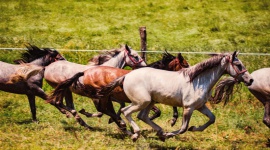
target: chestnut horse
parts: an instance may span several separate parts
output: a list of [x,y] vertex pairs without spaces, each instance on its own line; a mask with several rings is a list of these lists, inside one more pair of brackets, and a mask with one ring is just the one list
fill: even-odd
[[[135,70],[117,79],[97,93],[101,95],[107,95],[110,91],[114,91],[110,95],[114,95],[116,89],[117,90],[119,86],[123,86],[124,92],[131,102],[130,105],[121,109],[122,112],[134,130],[134,133],[131,137],[133,141],[136,141],[140,135],[140,129],[131,116],[134,112],[140,111],[137,117],[153,128],[161,140],[165,140],[165,139],[176,135],[185,133],[187,130],[192,131],[202,131],[215,122],[215,117],[205,104],[209,98],[212,88],[222,75],[227,73],[237,80],[245,82],[249,86],[254,81],[240,60],[236,57],[238,53],[234,52],[233,54],[221,54],[208,59],[189,68],[183,69],[178,72],[173,72],[150,68],[144,68]],[[156,102],[172,106],[183,107],[183,112],[182,125],[181,129],[173,132],[165,133],[162,128],[151,120],[148,117],[150,110]],[[198,127],[193,126],[188,129],[190,119],[194,110],[197,110],[208,117],[210,120],[203,125]]]
[[[99,65],[102,66],[109,66],[113,67],[122,68],[126,66],[135,67],[146,66],[146,64],[136,51],[130,48],[126,45],[125,45],[118,49],[114,49],[109,51],[105,51],[105,53],[98,56],[99,57],[94,57],[94,59],[98,59],[101,63],[100,63],[96,65],[92,64],[84,65],[71,62],[67,61],[59,61],[50,65],[46,67],[44,75],[44,79],[48,82],[47,83],[53,87],[55,87],[60,83],[70,78],[76,74],[76,73],[84,71],[88,69],[93,68]],[[75,109],[73,103],[72,91],[68,90],[66,90],[64,94],[67,106],[72,109],[75,110]],[[75,117],[79,124],[89,129],[91,129],[91,127],[84,122],[81,118],[76,111],[73,111],[71,114]],[[63,109],[59,109],[62,113],[66,113],[67,112]]]
[[[99,67],[92,68],[82,72],[78,73],[71,78],[62,83],[57,86],[50,98],[48,102],[58,105],[59,109],[64,109],[70,112],[76,111],[71,108],[62,104],[62,102],[65,91],[69,89],[75,93],[80,94],[78,95],[86,96],[92,99],[98,111],[109,115],[122,131],[126,132],[126,127],[119,115],[116,115],[111,100],[118,102],[123,106],[125,102],[130,102],[123,92],[121,88],[116,89],[113,96],[107,99],[100,100],[96,95],[96,91],[102,88],[117,78],[131,72],[131,70],[126,70],[110,67],[101,66]],[[174,60],[165,62],[167,57],[171,55],[167,55],[163,56],[163,65],[161,60],[156,63],[150,65],[162,69],[169,69],[173,71],[176,69],[180,69],[183,67],[190,67],[186,61],[182,56],[180,52],[177,58],[173,59]]]
[[[1,70],[0,71],[0,90],[7,92],[18,94],[23,94],[27,95],[32,115],[32,120],[37,122],[36,113],[35,96],[37,96],[45,100],[47,100],[47,96],[48,97],[42,89],[43,74],[44,70],[40,71],[41,72],[32,71],[28,72],[29,71],[22,69],[26,66],[36,65],[39,66],[47,66],[50,64],[59,60],[64,60],[64,56],[63,58],[56,50],[48,48],[45,48],[41,49],[33,45],[28,44],[30,45],[26,45],[27,49],[27,51],[22,54],[22,58],[18,60],[14,61],[17,63],[24,63],[24,65],[19,65],[11,64],[3,62],[0,61]],[[26,76],[24,80],[19,80],[14,83],[10,79],[16,72],[20,72],[21,69],[25,71],[27,71],[24,73],[29,73],[31,75]]]
[[[270,127],[270,68],[263,68],[255,71],[251,73],[252,78],[253,76],[254,81],[252,85],[248,86],[249,91],[264,105],[264,113],[263,122],[269,129]],[[218,103],[225,99],[225,105],[231,96],[232,96],[233,92],[233,88],[237,81],[230,77],[229,77],[220,81],[217,85],[215,89],[215,93],[211,100],[212,103]]]

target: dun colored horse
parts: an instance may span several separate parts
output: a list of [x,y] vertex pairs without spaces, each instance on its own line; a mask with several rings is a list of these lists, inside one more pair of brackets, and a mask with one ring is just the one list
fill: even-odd
[[[253,84],[248,86],[249,91],[261,102],[264,106],[265,111],[264,112],[263,122],[269,129],[270,127],[270,68],[262,68],[251,73],[251,77],[252,76],[254,80]],[[233,93],[233,89],[234,85],[237,83],[239,83],[232,78],[230,77],[222,80],[218,83],[215,89],[215,95],[211,98],[211,102],[216,103],[218,103],[225,99],[225,105]]]
[[[182,134],[188,130],[191,131],[202,131],[215,122],[215,117],[205,104],[209,98],[212,88],[222,75],[227,73],[239,81],[242,81],[248,85],[252,84],[253,80],[252,78],[240,60],[236,57],[238,53],[234,52],[233,54],[221,54],[208,59],[189,68],[184,69],[178,72],[173,72],[150,68],[144,68],[135,70],[117,79],[97,93],[101,95],[107,95],[110,91],[114,91],[110,95],[114,95],[116,89],[114,88],[122,85],[125,93],[131,102],[129,106],[122,108],[122,112],[134,130],[134,133],[131,137],[133,141],[137,140],[140,134],[140,129],[131,116],[134,112],[140,111],[137,117],[149,125],[154,129],[161,140],[165,140],[167,138],[172,137],[178,134]],[[173,132],[165,133],[161,127],[156,124],[148,117],[150,110],[156,102],[172,106],[183,107],[183,116],[181,129]],[[190,119],[194,110],[197,110],[209,118],[210,120],[203,125],[198,127],[193,126],[188,129]]]
[[[96,92],[117,78],[131,72],[131,70],[126,70],[110,67],[101,66],[99,67],[95,67],[79,73],[75,75],[71,78],[62,83],[57,86],[49,100],[50,103],[54,103],[58,105],[59,109],[64,109],[70,112],[76,111],[70,108],[71,107],[64,106],[62,102],[65,91],[69,89],[75,93],[80,95],[89,97],[93,100],[97,110],[110,116],[122,130],[127,133],[125,124],[121,120],[120,116],[115,113],[111,100],[113,100],[122,104],[123,107],[124,102],[130,102],[123,92],[121,88],[119,88],[114,91],[114,95],[110,97],[112,99],[100,99],[96,96]],[[185,60],[179,52],[178,58],[168,61],[168,56],[172,55],[165,55],[162,60],[157,62],[150,65],[161,69],[169,69],[171,70],[180,69],[183,67],[188,67],[189,65]]]
[[21,63],[26,63],[23,65],[19,65],[11,64],[3,62],[0,62],[1,67],[0,74],[0,90],[7,92],[18,94],[23,94],[27,95],[32,115],[32,119],[33,121],[37,121],[36,115],[35,96],[37,96],[45,100],[47,100],[47,96],[43,90],[42,91],[42,86],[43,72],[45,71],[37,72],[33,73],[35,74],[29,74],[32,76],[27,76],[24,80],[20,81],[20,80],[13,83],[10,79],[15,73],[19,71],[27,65],[47,66],[52,63],[59,60],[63,60],[64,58],[55,50],[48,48],[41,49],[33,45],[28,44],[30,45],[25,46],[27,47],[27,51],[26,52],[22,54],[22,59],[18,60],[16,60],[16,62]]

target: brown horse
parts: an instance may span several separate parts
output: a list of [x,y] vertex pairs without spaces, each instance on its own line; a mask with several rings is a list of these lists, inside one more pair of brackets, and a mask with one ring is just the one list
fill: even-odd
[[[253,84],[248,86],[249,91],[263,104],[265,109],[264,113],[263,122],[269,129],[270,127],[270,68],[262,68],[251,73],[251,77],[252,76],[254,80]],[[228,77],[220,81],[217,85],[215,89],[215,93],[213,97],[211,98],[211,102],[216,104],[220,102],[224,99],[225,99],[225,105],[227,102],[231,97],[233,93],[234,84],[239,83],[233,79],[235,78]]]
[[[119,87],[114,90],[113,95],[109,98],[99,99],[96,92],[117,78],[131,72],[131,70],[126,70],[110,67],[101,66],[99,67],[92,68],[82,72],[78,73],[71,78],[62,83],[58,85],[49,99],[48,102],[53,103],[59,107],[59,109],[64,109],[70,112],[76,111],[71,108],[67,106],[63,105],[62,101],[66,90],[71,90],[71,91],[80,95],[89,97],[93,100],[97,110],[110,116],[122,130],[127,133],[126,127],[124,123],[122,123],[122,119],[115,112],[111,100],[118,102],[123,106],[123,102],[130,102],[121,88]],[[177,69],[181,69],[183,67],[189,67],[188,63],[185,60],[180,53],[179,53],[177,58],[168,63],[164,65],[160,65],[163,67],[160,69],[169,69],[173,71]],[[152,65],[158,68],[159,65]]]
[[[23,94],[27,95],[32,115],[32,120],[37,122],[36,113],[35,96],[37,96],[45,100],[46,100],[48,96],[47,95],[42,89],[42,85],[43,77],[44,70],[42,68],[42,71],[33,73],[33,71],[28,72],[29,71],[24,70],[23,68],[28,65],[32,66],[33,65],[40,66],[44,67],[49,65],[50,64],[59,60],[64,60],[64,56],[63,58],[56,50],[48,48],[45,48],[41,49],[33,45],[28,44],[30,45],[26,45],[27,49],[27,51],[22,54],[22,58],[18,60],[14,61],[17,63],[24,63],[24,65],[12,64],[7,63],[3,62],[0,61],[1,68],[0,73],[0,90],[7,92],[18,94]],[[20,72],[21,69],[27,72],[24,72],[26,73],[30,73],[30,77],[28,74],[23,80],[19,80],[14,83],[11,79],[13,75],[17,72]]]

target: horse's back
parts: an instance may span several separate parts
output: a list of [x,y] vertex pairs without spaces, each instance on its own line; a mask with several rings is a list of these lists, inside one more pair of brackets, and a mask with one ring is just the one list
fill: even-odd
[[147,68],[143,68],[135,70],[125,76],[124,85],[124,89],[126,93],[129,97],[133,97],[133,95],[137,95],[135,96],[141,95],[139,97],[143,99],[154,100],[157,102],[162,103],[169,105],[176,106],[182,106],[180,90],[181,92],[181,86],[179,86],[181,82],[181,76],[182,75],[177,72],[166,71],[157,69],[150,68],[146,67]]
[[266,101],[264,100],[270,101],[270,68],[263,68],[258,70],[257,70],[251,73],[252,78],[253,76],[254,82],[253,81],[252,85],[248,86],[248,88],[254,95],[255,96],[261,101]]
[[1,65],[0,74],[0,83],[4,83],[8,81],[9,81],[10,76],[15,73],[17,67],[18,66],[14,64],[10,64],[5,62],[0,61],[0,67]]
[[44,77],[47,82],[52,85],[55,84],[62,82],[70,78],[76,74],[76,73],[85,71],[87,69],[94,66],[91,66],[78,64],[63,60],[64,61],[58,61],[53,63],[46,67],[44,74]]
[[250,87],[249,85],[249,88],[253,88],[257,87],[257,88],[261,87],[259,88],[264,88],[266,90],[270,92],[270,68],[264,68],[257,70],[251,73],[251,75],[254,79],[254,81]]
[[88,69],[84,72],[84,76],[83,83],[86,85],[91,85],[95,87],[96,88],[104,87],[105,86],[119,77],[120,77],[130,72],[132,70],[126,70],[113,67],[105,66],[97,66],[90,69]]

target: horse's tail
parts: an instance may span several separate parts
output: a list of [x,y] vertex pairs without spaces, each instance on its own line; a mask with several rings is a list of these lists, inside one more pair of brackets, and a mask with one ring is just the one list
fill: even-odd
[[123,86],[123,82],[125,78],[125,76],[122,76],[118,78],[113,81],[104,87],[98,90],[97,92],[97,96],[100,97],[108,96],[112,91],[113,90],[118,86],[122,86],[121,87]]
[[51,103],[55,104],[63,99],[64,95],[66,91],[74,82],[76,85],[79,78],[80,77],[84,75],[84,72],[79,72],[69,79],[66,80],[58,84],[54,91],[52,93],[46,101],[49,103]]
[[230,77],[229,77],[227,78],[226,78],[218,82],[214,90],[215,91],[213,96],[210,97],[209,101],[212,103],[216,104],[220,103],[223,99],[225,100],[224,103],[224,107],[231,98],[233,93],[233,90],[234,86],[237,82],[234,78]]

